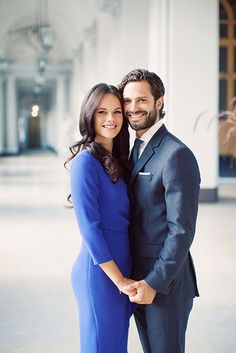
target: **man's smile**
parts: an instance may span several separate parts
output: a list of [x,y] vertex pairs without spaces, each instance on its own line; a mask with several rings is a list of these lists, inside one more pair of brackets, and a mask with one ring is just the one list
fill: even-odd
[[137,113],[129,113],[127,114],[130,119],[134,121],[137,120],[138,120],[145,115],[146,115],[146,112],[141,112]]

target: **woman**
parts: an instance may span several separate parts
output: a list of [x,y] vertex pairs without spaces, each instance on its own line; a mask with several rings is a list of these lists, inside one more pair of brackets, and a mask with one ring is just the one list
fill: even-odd
[[83,240],[80,253],[73,267],[72,274],[72,280],[73,288],[78,304],[80,324],[80,337],[81,353],[126,353],[129,322],[133,307],[127,295],[123,287],[132,282],[128,277],[131,270],[131,263],[128,234],[129,214],[129,205],[126,182],[129,171],[128,157],[129,145],[128,127],[123,115],[121,95],[116,87],[101,83],[92,88],[83,101],[80,116],[80,132],[83,138],[71,148],[72,156],[69,160],[73,159],[71,167],[71,197],[75,213]]

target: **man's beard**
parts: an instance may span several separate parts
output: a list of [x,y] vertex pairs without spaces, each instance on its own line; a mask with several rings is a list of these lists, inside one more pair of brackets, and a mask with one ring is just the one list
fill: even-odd
[[[132,122],[128,120],[130,125],[133,130],[137,131],[144,130],[148,129],[156,123],[158,116],[158,112],[155,106],[154,106],[153,110],[145,117],[145,121],[141,122]],[[128,115],[127,113],[127,119],[128,117],[129,113]],[[147,114],[144,110],[143,112],[144,112]]]

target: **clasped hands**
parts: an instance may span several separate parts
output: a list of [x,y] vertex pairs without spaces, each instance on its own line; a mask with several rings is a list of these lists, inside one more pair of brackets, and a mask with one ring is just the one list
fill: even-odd
[[127,278],[121,285],[119,288],[120,291],[125,294],[129,296],[129,300],[132,302],[139,304],[151,304],[153,301],[156,295],[156,290],[147,284],[145,280],[136,281]]

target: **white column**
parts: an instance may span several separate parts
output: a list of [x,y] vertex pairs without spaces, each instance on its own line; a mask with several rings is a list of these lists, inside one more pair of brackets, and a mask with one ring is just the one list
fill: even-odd
[[96,34],[96,43],[95,54],[96,52],[95,61],[95,83],[102,82],[111,83],[112,58],[111,54],[112,38],[113,33],[112,15],[108,12],[100,12],[97,17],[96,28],[97,33]]
[[169,46],[169,0],[150,0],[149,15],[149,33],[148,37],[149,41],[148,54],[148,69],[158,74],[168,87],[168,80]]
[[80,48],[74,53],[73,64],[73,68],[70,83],[69,111],[67,118],[68,122],[67,121],[66,138],[67,143],[65,141],[67,154],[68,156],[68,147],[80,139],[79,128],[79,116],[81,105],[83,99],[85,94],[84,73],[84,52],[83,45],[80,45]]
[[[202,181],[201,187],[213,192],[217,189],[218,169],[217,124],[213,124],[210,129],[206,129],[210,118],[215,115],[218,109],[218,7],[219,5],[217,0],[201,0],[197,1],[181,0],[169,0],[169,24],[168,75],[168,85],[166,89],[168,93],[168,124],[173,132],[187,144],[192,149],[196,156],[200,166]],[[202,112],[207,112],[200,122],[196,132],[194,133],[193,128],[197,118]]]
[[82,100],[83,90],[83,75],[82,77],[83,69],[83,46],[81,46],[79,50],[78,50],[74,53],[73,64],[72,74],[70,84],[70,102],[69,106],[70,106],[69,110],[70,114],[72,117],[74,119],[78,117],[78,109]]
[[100,11],[97,16],[96,37],[96,64],[97,62],[96,77],[97,81],[102,82],[106,82],[110,84],[117,84],[120,79],[120,76],[117,81],[117,74],[119,69],[120,63],[120,55],[121,49],[119,41],[119,23],[121,7],[121,0],[100,0],[99,9]]
[[65,77],[61,75],[60,74],[57,78],[57,86],[56,101],[57,113],[57,117],[58,121],[63,119],[64,118],[65,110]]
[[0,153],[1,155],[4,151],[4,127],[5,129],[4,123],[3,100],[3,80],[0,76]]
[[6,152],[9,153],[18,153],[19,148],[18,147],[18,130],[17,115],[16,108],[17,104],[16,99],[16,92],[15,77],[11,74],[6,77],[7,83],[7,92],[6,97],[7,103],[6,108],[7,106],[6,113]]
[[[89,26],[85,28],[84,32],[83,47],[83,70],[81,73],[83,76],[83,93],[86,94],[89,89],[98,82],[97,78],[99,70],[99,57],[96,56],[96,51],[99,46],[97,35],[97,29],[98,23],[95,19]],[[106,26],[105,22],[103,25]]]
[[65,106],[66,100],[65,89],[66,81],[65,83],[65,78],[63,75],[59,75],[57,79],[56,92],[56,130],[57,128],[56,135],[57,139],[55,148],[59,154],[65,153],[64,152],[65,131],[64,127],[66,119],[66,111]]
[[[149,1],[143,0],[124,0],[121,5],[120,22],[119,20],[120,34],[118,43],[119,53],[117,59],[119,64],[119,77],[122,77],[126,74],[131,70],[137,68],[147,68],[148,64],[148,57],[149,43],[148,39],[149,31]],[[158,37],[155,39],[158,40]]]
[[116,10],[112,15],[112,26],[111,30],[112,32],[110,48],[110,52],[111,52],[110,56],[111,60],[110,71],[110,82],[115,85],[119,83],[121,79],[119,70],[120,68],[120,59],[119,61],[121,48],[119,43],[119,39],[120,25],[119,27],[120,22],[121,12],[121,7],[117,6]]

